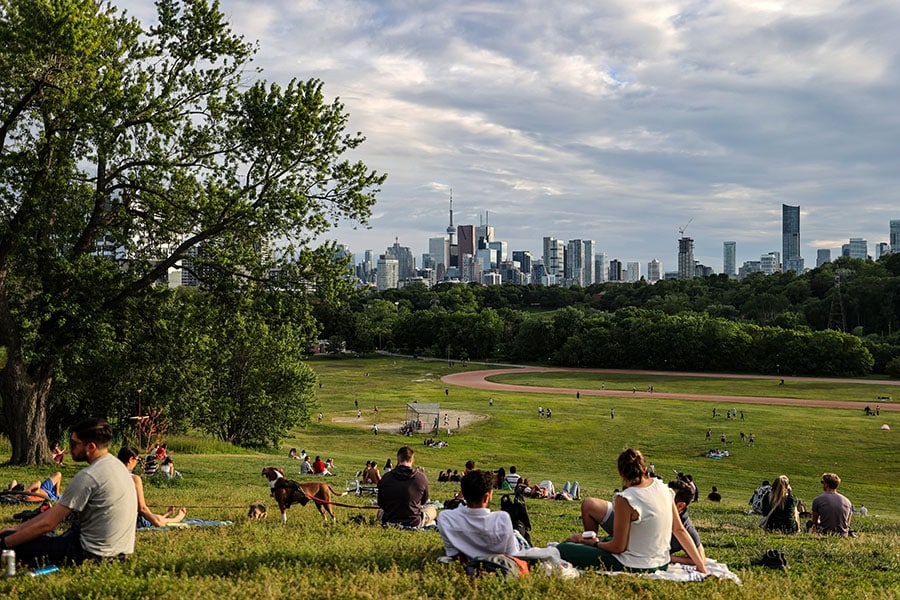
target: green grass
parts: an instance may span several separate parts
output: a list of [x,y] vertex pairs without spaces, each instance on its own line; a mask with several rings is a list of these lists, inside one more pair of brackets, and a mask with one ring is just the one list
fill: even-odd
[[[868,419],[858,411],[735,404],[746,413],[746,423],[710,419],[710,404],[642,398],[605,398],[470,390],[442,384],[440,377],[452,370],[444,363],[381,358],[368,360],[316,360],[312,364],[321,377],[320,403],[325,420],[294,432],[278,452],[233,452],[201,438],[174,438],[170,441],[183,481],[146,487],[148,502],[158,511],[170,504],[186,504],[192,517],[235,520],[232,527],[139,534],[135,557],[124,565],[87,566],[37,578],[22,576],[0,582],[0,596],[72,598],[460,598],[817,598],[895,598],[900,585],[900,510],[894,496],[900,478],[900,447],[893,432],[877,429],[884,420],[894,425],[894,413]],[[337,489],[369,459],[383,462],[409,441],[416,450],[416,460],[431,477],[433,498],[451,498],[457,484],[433,483],[439,469],[459,469],[472,457],[485,469],[516,464],[529,479],[552,479],[560,488],[566,480],[579,480],[585,493],[607,497],[621,484],[615,472],[615,456],[626,446],[638,446],[664,475],[675,469],[693,474],[704,495],[716,484],[725,498],[719,506],[703,501],[690,509],[710,557],[726,563],[743,579],[743,587],[716,581],[685,585],[586,574],[572,582],[536,575],[522,581],[468,580],[458,567],[435,563],[442,550],[439,534],[384,530],[376,524],[367,498],[342,498],[360,509],[335,508],[340,523],[325,528],[313,506],[290,508],[287,526],[281,526],[260,470],[271,463],[297,473],[298,461],[288,462],[286,451],[291,445],[336,460],[340,474],[330,480]],[[849,540],[764,534],[755,526],[758,517],[744,515],[747,500],[760,480],[787,473],[797,494],[808,503],[819,490],[818,479],[823,471],[837,471],[844,479],[841,490],[856,503],[865,503],[873,516],[854,521],[861,537]],[[406,401],[440,402],[443,409],[488,414],[490,418],[447,438],[449,448],[423,448],[420,437],[406,439],[383,428],[377,437],[366,426],[402,420]],[[530,501],[529,506],[537,545],[559,540],[580,528],[577,503]],[[711,460],[700,456],[711,445],[704,440],[707,427],[736,439],[741,427],[756,434],[756,448],[730,443],[731,459]],[[791,567],[787,573],[767,571],[749,564],[768,548],[784,549]],[[52,468],[0,467],[1,478],[34,481]],[[247,523],[246,506],[261,500],[271,510],[268,522]],[[0,506],[0,521],[8,522],[21,507]],[[553,419],[538,419],[537,405],[553,408]],[[63,470],[65,484],[82,465],[68,463]],[[360,426],[356,425],[355,399],[363,410]],[[728,380],[715,391],[731,393]],[[363,525],[349,521],[353,515],[362,515]],[[350,419],[351,424],[334,423],[333,418]],[[0,461],[9,447],[0,443]],[[617,419],[608,418],[613,405]]]
[[733,378],[690,376],[575,372],[513,373],[488,377],[489,381],[500,383],[540,387],[565,387],[574,390],[600,390],[603,385],[606,390],[631,391],[634,386],[643,393],[652,384],[656,393],[668,393],[797,398],[807,399],[857,401],[871,404],[873,409],[875,404],[886,404],[877,397],[889,396],[900,402],[900,386],[876,383],[869,380],[862,380],[858,383],[849,383],[842,380],[826,381],[814,381],[787,378],[785,385],[779,385],[780,378]]

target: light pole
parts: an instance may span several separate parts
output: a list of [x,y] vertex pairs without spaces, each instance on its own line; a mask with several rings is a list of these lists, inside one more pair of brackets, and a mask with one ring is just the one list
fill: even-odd
[[137,428],[139,438],[138,443],[138,448],[143,449],[142,442],[142,388],[138,386],[137,390],[138,397],[138,405],[136,426]]

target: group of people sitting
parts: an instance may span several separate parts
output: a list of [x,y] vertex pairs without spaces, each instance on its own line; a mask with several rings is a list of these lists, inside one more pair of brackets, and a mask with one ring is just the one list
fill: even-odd
[[143,475],[148,477],[153,476],[158,472],[167,478],[182,478],[182,474],[176,470],[173,459],[168,453],[167,444],[156,444],[153,446],[144,460],[142,468]]
[[296,448],[291,448],[289,454],[289,458],[296,458],[302,461],[300,471],[300,475],[336,476],[334,461],[331,457],[324,462],[319,455],[316,455],[314,460],[310,461],[310,456],[303,449],[300,455],[296,455]]
[[[382,480],[382,475],[375,460],[366,461],[366,466],[362,471],[360,477],[362,483],[377,485]],[[384,473],[387,473],[391,471],[393,467],[391,459],[389,457],[384,466]]]
[[[144,496],[142,478],[131,472],[140,462],[138,450],[130,447],[122,448],[117,457],[109,453],[109,445],[113,437],[110,425],[102,419],[91,418],[78,423],[70,430],[69,449],[73,460],[87,462],[88,466],[77,473],[60,494],[61,475],[57,473],[36,485],[23,488],[47,495],[48,499],[58,500],[53,506],[19,525],[0,531],[0,549],[13,549],[19,561],[32,566],[47,564],[79,564],[86,561],[100,562],[123,559],[134,552],[135,532],[139,525],[162,526],[182,521],[187,513],[184,507],[176,510],[173,505],[164,515],[157,515],[148,508]],[[77,524],[58,536],[54,530],[73,514],[77,516]],[[153,459],[157,460],[159,448],[154,448]]]
[[750,500],[751,511],[763,515],[759,525],[767,531],[789,534],[794,534],[803,530],[811,533],[830,534],[844,537],[855,535],[850,526],[853,510],[851,501],[836,491],[842,481],[836,473],[824,473],[821,478],[822,492],[814,500],[805,525],[801,525],[801,519],[808,515],[803,502],[794,495],[788,477],[784,475],[777,476],[772,484],[767,480],[756,490]]

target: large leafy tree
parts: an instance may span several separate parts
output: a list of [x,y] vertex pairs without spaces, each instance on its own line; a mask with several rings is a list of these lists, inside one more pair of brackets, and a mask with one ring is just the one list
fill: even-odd
[[[384,176],[343,157],[362,143],[362,135],[345,133],[347,118],[340,101],[326,102],[319,80],[278,85],[248,80],[253,47],[231,31],[217,5],[203,0],[157,0],[158,21],[147,29],[111,5],[95,0],[0,0],[0,342],[8,358],[0,373],[3,426],[11,441],[13,464],[41,463],[48,458],[46,424],[52,385],[66,354],[99,332],[130,303],[141,300],[172,268],[185,267],[201,278],[264,280],[277,271],[282,289],[301,281],[305,290],[319,283],[326,264],[322,253],[310,248],[313,241],[341,218],[365,223]],[[285,251],[270,251],[276,241]]]

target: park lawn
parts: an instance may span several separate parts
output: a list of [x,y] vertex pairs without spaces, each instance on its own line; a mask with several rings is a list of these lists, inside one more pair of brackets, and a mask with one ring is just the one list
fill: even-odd
[[867,379],[852,383],[842,380],[814,380],[785,378],[785,384],[780,386],[780,377],[752,378],[703,376],[651,375],[641,373],[541,372],[518,373],[512,370],[507,374],[494,375],[487,378],[490,382],[540,387],[556,387],[571,388],[574,393],[579,390],[600,390],[604,386],[607,391],[617,390],[630,393],[634,387],[638,392],[645,393],[649,385],[654,385],[654,393],[700,394],[759,397],[776,397],[827,400],[856,401],[870,405],[874,409],[876,404],[887,404],[878,397],[891,397],[895,401],[900,401],[900,386]]
[[[139,534],[135,556],[124,565],[87,566],[33,579],[24,575],[0,582],[0,595],[8,597],[156,598],[266,598],[307,596],[314,598],[541,598],[552,597],[629,598],[821,598],[824,590],[833,598],[894,598],[900,585],[900,510],[893,496],[900,472],[900,450],[892,431],[879,431],[875,420],[855,411],[745,405],[746,423],[712,420],[708,403],[640,398],[604,398],[487,392],[444,385],[439,376],[464,367],[435,362],[380,358],[312,361],[323,382],[318,394],[324,419],[295,431],[277,452],[230,452],[199,437],[172,437],[169,441],[184,480],[147,485],[148,502],[159,512],[170,504],[185,504],[191,517],[234,520],[234,526]],[[567,480],[580,480],[584,494],[608,496],[621,484],[615,473],[615,457],[626,445],[640,447],[664,476],[678,470],[693,474],[703,497],[716,484],[725,498],[721,505],[703,501],[690,509],[710,557],[726,563],[743,579],[743,586],[718,581],[676,584],[586,574],[572,582],[536,575],[520,581],[468,580],[457,567],[436,564],[442,546],[437,533],[385,530],[375,524],[370,499],[351,496],[339,499],[360,508],[335,507],[339,522],[326,528],[313,506],[290,508],[287,526],[281,525],[260,469],[271,464],[296,474],[300,465],[285,456],[291,445],[336,460],[339,475],[328,480],[338,489],[369,459],[383,462],[407,442],[415,448],[417,461],[434,483],[438,470],[461,467],[471,457],[486,469],[515,464],[531,480],[551,479],[559,488]],[[847,540],[809,536],[766,535],[756,527],[757,517],[744,514],[749,496],[762,479],[787,473],[797,494],[808,503],[819,491],[818,479],[825,470],[841,473],[845,495],[869,508],[870,517],[854,521],[861,537]],[[384,426],[376,437],[370,423],[399,421],[412,400],[441,403],[442,409],[483,414],[490,418],[443,437],[450,446],[438,449],[421,446],[422,436],[404,438]],[[529,501],[534,543],[544,545],[581,529],[577,502]],[[756,447],[729,442],[732,458],[712,461],[700,455],[712,445],[704,440],[709,427],[735,441],[742,426],[756,434]],[[749,565],[768,548],[781,548],[791,565],[786,574]],[[51,468],[3,466],[1,477],[32,481],[46,475]],[[271,514],[266,522],[246,522],[246,506],[259,500],[268,506]],[[442,500],[453,496],[457,484],[432,483],[432,497]],[[21,507],[0,505],[0,521],[7,523]],[[553,418],[538,418],[537,405],[553,407]],[[64,483],[82,466],[67,461]],[[356,424],[356,399],[363,414]],[[9,446],[0,444],[0,459]]]

